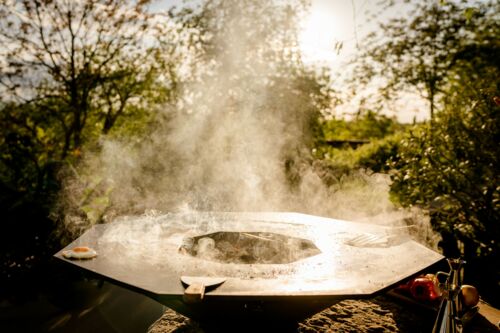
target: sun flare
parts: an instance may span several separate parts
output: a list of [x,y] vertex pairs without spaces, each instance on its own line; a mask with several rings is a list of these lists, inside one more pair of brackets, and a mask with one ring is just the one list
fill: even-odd
[[301,30],[299,34],[299,45],[305,61],[332,61],[338,55],[336,51],[336,44],[345,39],[345,30],[337,13],[332,8],[314,2],[309,13],[303,20],[301,26]]

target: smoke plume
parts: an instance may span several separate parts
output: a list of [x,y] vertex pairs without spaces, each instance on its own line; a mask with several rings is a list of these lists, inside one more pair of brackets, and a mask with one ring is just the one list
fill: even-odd
[[[362,171],[325,183],[324,170],[311,156],[312,120],[321,112],[311,72],[300,70],[301,63],[292,45],[287,44],[295,32],[292,28],[288,34],[278,29],[269,29],[269,18],[262,13],[272,5],[254,6],[245,3],[248,8],[238,9],[233,5],[220,5],[231,15],[224,18],[210,40],[210,52],[206,51],[199,63],[204,67],[189,84],[183,85],[180,99],[174,104],[159,109],[155,124],[144,137],[132,140],[103,137],[97,150],[85,154],[82,161],[66,181],[63,193],[65,212],[64,228],[77,233],[91,223],[112,221],[116,216],[141,214],[149,210],[172,212],[187,210],[218,211],[293,211],[350,220],[368,220],[376,223],[406,225],[408,219],[425,221],[425,217],[418,216],[413,212],[396,209],[389,199],[389,181],[388,176]],[[286,18],[285,8],[275,5],[277,20]]]

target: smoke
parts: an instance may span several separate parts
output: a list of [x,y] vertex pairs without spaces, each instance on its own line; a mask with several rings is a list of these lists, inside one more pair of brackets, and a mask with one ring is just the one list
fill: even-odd
[[231,16],[220,22],[221,27],[211,40],[214,54],[212,60],[203,62],[204,70],[197,73],[197,79],[182,88],[180,99],[173,105],[166,106],[157,113],[155,126],[143,138],[131,140],[102,137],[98,151],[85,153],[82,161],[66,180],[63,192],[65,215],[64,229],[74,235],[92,223],[111,221],[118,216],[140,214],[152,209],[167,212],[190,210],[213,211],[293,211],[351,220],[365,220],[378,215],[376,223],[403,225],[406,219],[426,220],[412,212],[396,209],[389,199],[389,181],[387,176],[361,171],[336,179],[325,181],[324,169],[310,157],[311,121],[322,111],[318,105],[315,87],[311,82],[311,72],[296,70],[301,61],[291,65],[285,61],[292,52],[282,46],[289,37],[274,29],[266,29],[265,22],[255,20],[261,13],[258,5],[236,10],[235,6],[228,5]]

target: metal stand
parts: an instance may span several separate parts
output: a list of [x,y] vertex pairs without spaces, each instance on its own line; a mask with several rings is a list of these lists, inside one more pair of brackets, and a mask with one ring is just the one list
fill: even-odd
[[462,311],[462,306],[458,296],[460,292],[462,283],[461,270],[466,261],[459,259],[447,259],[450,269],[450,273],[438,272],[436,275],[439,281],[442,276],[446,277],[445,283],[440,283],[440,287],[442,292],[442,299],[437,317],[433,329],[432,333],[453,333],[462,332],[462,323],[459,315]]
[[465,261],[458,259],[447,259],[450,269],[450,273],[440,272],[437,273],[437,277],[440,282],[441,275],[446,277],[445,283],[440,283],[440,287],[442,292],[442,299],[439,310],[433,330],[433,333],[454,333],[463,331],[458,314],[461,310],[458,296],[462,282],[461,269]]

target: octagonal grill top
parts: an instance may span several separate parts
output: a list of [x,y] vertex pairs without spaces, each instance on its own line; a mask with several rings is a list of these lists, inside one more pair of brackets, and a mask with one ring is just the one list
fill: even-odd
[[[441,260],[443,256],[417,243],[406,236],[398,234],[396,229],[370,224],[351,222],[295,213],[198,213],[168,214],[151,217],[146,216],[126,218],[107,224],[94,226],[79,238],[54,255],[60,259],[131,288],[155,296],[175,296],[184,294],[184,287],[180,280],[180,276],[225,277],[227,282],[210,292],[210,296],[234,296],[343,295],[369,295],[395,284],[423,270]],[[254,233],[267,232],[309,240],[322,252],[306,258],[285,264],[249,264],[225,263],[207,260],[184,253],[179,249],[187,237],[196,237],[221,231]],[[90,260],[67,260],[61,253],[76,246],[90,246],[98,252],[98,257]]]

